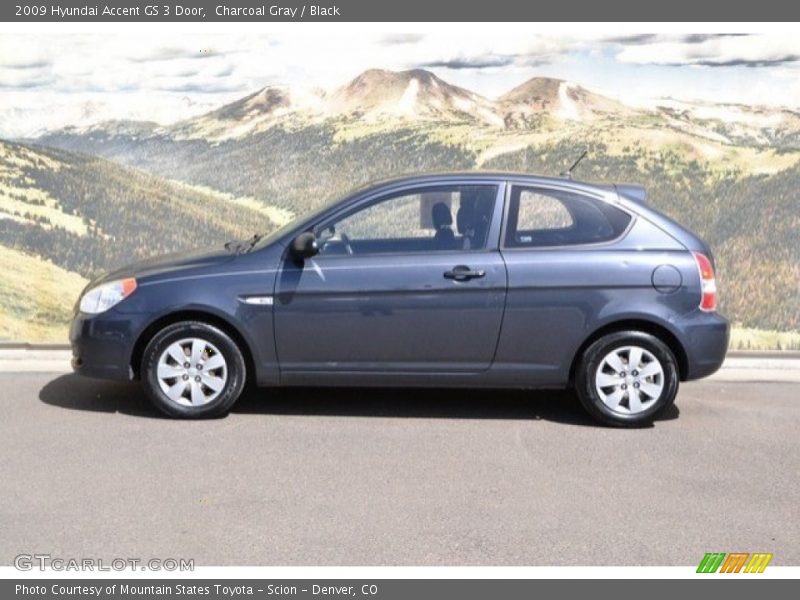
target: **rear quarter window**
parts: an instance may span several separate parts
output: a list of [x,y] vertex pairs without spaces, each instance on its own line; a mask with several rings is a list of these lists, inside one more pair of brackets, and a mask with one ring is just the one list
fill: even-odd
[[620,237],[629,225],[631,218],[629,214],[598,199],[572,192],[519,186],[513,186],[511,194],[504,245],[509,248],[540,247],[592,244],[610,241]]

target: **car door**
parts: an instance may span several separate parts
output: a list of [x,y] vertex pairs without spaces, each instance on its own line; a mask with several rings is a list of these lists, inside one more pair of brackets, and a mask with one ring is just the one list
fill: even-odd
[[321,253],[300,263],[287,257],[276,283],[274,319],[277,351],[281,373],[318,371],[322,372],[427,373],[476,372],[487,369],[493,360],[501,325],[506,287],[506,271],[498,246],[504,184],[496,182],[459,182],[406,188],[371,197],[314,225]]

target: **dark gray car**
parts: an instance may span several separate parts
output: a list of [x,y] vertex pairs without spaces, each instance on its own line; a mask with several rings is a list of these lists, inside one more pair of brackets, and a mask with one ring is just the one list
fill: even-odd
[[75,371],[92,376],[141,380],[156,406],[173,417],[208,417],[226,412],[238,398],[247,378],[261,386],[445,386],[513,388],[574,388],[586,409],[598,420],[615,425],[644,424],[673,403],[680,382],[709,375],[720,367],[727,351],[729,323],[717,313],[712,252],[699,238],[647,205],[641,186],[597,186],[566,180],[502,173],[469,173],[404,178],[362,189],[265,237],[226,244],[225,248],[159,258],[121,269],[89,284],[78,305],[71,331]]

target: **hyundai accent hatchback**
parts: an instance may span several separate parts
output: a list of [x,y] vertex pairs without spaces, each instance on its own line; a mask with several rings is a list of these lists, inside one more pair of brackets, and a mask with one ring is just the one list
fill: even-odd
[[644,188],[627,185],[592,185],[566,180],[507,174],[472,173],[402,178],[362,189],[273,233],[203,251],[167,256],[128,266],[92,282],[80,298],[70,333],[75,372],[96,377],[141,381],[154,404],[169,416],[191,418],[217,416],[231,409],[248,379],[260,386],[356,386],[535,388],[573,388],[588,413],[606,424],[634,426],[646,423],[673,403],[680,383],[716,372],[725,356],[730,328],[718,313],[713,256],[704,241],[645,204]]

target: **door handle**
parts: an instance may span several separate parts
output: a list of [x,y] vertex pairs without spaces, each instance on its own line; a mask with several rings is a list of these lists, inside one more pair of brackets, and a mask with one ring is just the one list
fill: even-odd
[[483,278],[486,274],[485,270],[473,270],[464,265],[458,265],[451,270],[443,272],[444,277],[456,281],[467,281],[476,278]]

